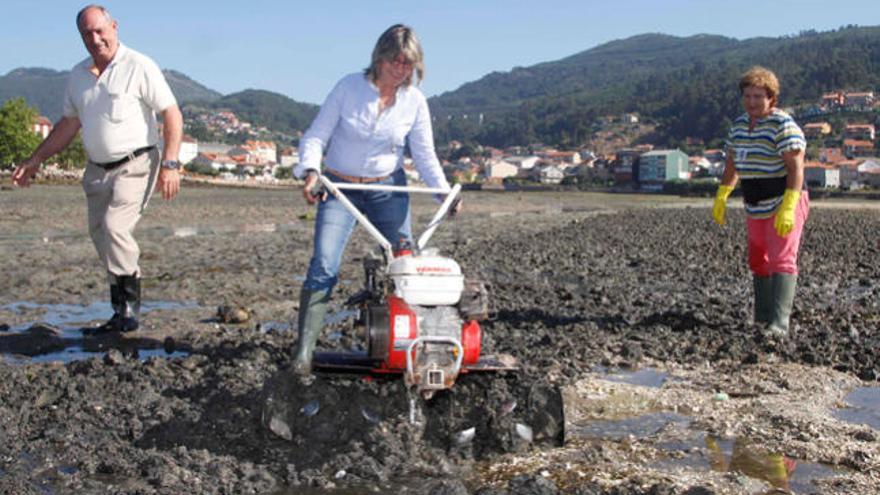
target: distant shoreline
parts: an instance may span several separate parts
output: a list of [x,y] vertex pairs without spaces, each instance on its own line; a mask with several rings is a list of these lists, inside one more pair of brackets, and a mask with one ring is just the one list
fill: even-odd
[[[528,192],[541,193],[553,193],[562,191],[571,192],[646,195],[651,196],[708,197],[713,195],[701,190],[672,192],[654,191],[644,191],[621,187],[596,187],[580,188],[576,186],[562,185],[540,185],[518,186],[510,188],[496,187],[483,187],[479,184],[463,184],[463,190],[500,193]],[[238,181],[234,182],[184,175],[182,181],[186,187],[248,189],[283,190],[294,190],[300,188],[303,182],[298,180],[287,180],[281,183],[274,184],[251,181]],[[836,199],[862,200],[869,201],[880,201],[880,190],[844,191],[840,190],[810,189],[811,200]],[[54,177],[50,178],[40,177],[31,182],[36,185],[80,185],[80,179]],[[0,174],[0,189],[5,190],[12,189],[11,179],[7,180],[11,173],[3,170]]]

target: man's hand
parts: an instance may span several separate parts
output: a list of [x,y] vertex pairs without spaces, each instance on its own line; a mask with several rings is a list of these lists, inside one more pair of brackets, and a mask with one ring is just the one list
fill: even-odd
[[40,163],[30,158],[29,158],[18,165],[12,175],[13,184],[20,187],[27,187],[30,185],[30,181],[37,173],[40,167]]
[[318,173],[314,171],[309,171],[306,176],[303,188],[303,196],[309,205],[313,205],[317,203],[318,200],[325,201],[327,197],[327,191],[322,188],[315,189],[318,182]]
[[178,170],[164,168],[160,168],[158,177],[157,186],[161,191],[163,199],[168,200],[174,199],[180,190],[180,175]]

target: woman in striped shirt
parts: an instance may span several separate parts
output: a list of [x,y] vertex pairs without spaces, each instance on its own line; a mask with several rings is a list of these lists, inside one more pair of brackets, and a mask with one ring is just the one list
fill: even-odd
[[713,218],[720,226],[725,223],[726,201],[740,178],[747,220],[748,234],[748,257],[754,285],[754,318],[756,324],[765,326],[770,336],[787,337],[798,273],[797,260],[800,239],[809,210],[808,192],[804,190],[804,159],[806,142],[802,131],[790,115],[777,108],[779,84],[774,73],[762,67],[753,67],[742,76],[739,85],[745,113],[734,121],[728,136],[726,165],[713,207]]

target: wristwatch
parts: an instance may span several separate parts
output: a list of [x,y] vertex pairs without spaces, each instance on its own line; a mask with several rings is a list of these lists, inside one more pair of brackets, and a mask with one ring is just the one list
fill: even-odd
[[176,160],[165,160],[161,162],[161,167],[165,169],[175,170],[179,170],[181,166],[180,162]]

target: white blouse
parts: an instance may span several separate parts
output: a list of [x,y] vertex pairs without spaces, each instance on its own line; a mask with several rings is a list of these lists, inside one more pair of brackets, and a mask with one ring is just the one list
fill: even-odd
[[327,147],[326,166],[346,175],[362,177],[380,177],[389,175],[402,165],[404,148],[408,141],[415,166],[423,181],[430,187],[449,188],[435,152],[429,109],[425,97],[419,89],[413,85],[399,88],[393,105],[379,113],[379,89],[362,73],[354,73],[342,78],[327,97],[318,114],[300,142],[300,162],[294,172],[300,179],[310,170],[320,171],[323,150]]

